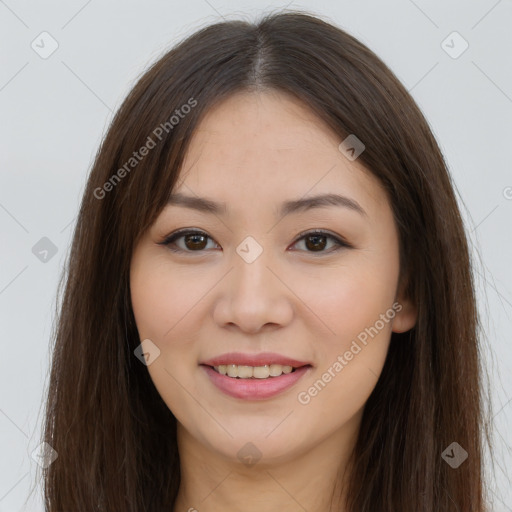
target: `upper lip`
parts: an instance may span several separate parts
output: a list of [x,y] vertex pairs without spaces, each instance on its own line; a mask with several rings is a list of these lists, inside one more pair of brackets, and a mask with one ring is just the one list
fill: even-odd
[[202,362],[200,364],[211,366],[227,365],[231,364],[245,366],[262,366],[272,364],[279,364],[285,366],[290,366],[297,368],[312,364],[310,363],[291,358],[280,354],[268,352],[253,354],[247,354],[235,352],[220,355]]

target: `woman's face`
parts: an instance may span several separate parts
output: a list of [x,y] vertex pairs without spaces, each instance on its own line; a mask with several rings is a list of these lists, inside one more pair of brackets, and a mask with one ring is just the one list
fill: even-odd
[[[399,259],[398,236],[386,194],[376,178],[338,149],[342,140],[331,132],[299,102],[279,92],[238,93],[211,110],[198,127],[190,145],[176,190],[181,199],[166,207],[136,247],[131,264],[131,300],[140,337],[145,351],[151,353],[147,368],[159,394],[177,418],[181,442],[229,460],[287,461],[332,439],[342,442],[355,437],[365,402],[375,386],[384,363],[392,331],[401,332],[413,327],[416,314],[412,305],[398,295]],[[171,234],[183,229],[197,234],[182,233],[170,241]]]

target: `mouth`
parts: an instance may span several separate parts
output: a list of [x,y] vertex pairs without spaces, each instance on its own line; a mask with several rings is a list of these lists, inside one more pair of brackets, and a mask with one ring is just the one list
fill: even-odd
[[262,400],[274,398],[290,389],[301,379],[313,371],[313,365],[309,362],[296,359],[276,353],[265,352],[256,354],[234,352],[221,355],[202,361],[199,364],[212,384],[223,393],[232,397],[244,400]]
[[[306,364],[299,367],[293,367],[289,365],[284,365],[273,364],[254,367],[243,365],[214,365],[200,364],[210,381],[219,391],[231,397],[248,401],[271,399],[290,389],[301,379],[312,371],[312,365]],[[221,371],[225,371],[224,375]]]
[[204,365],[210,367],[216,372],[222,375],[236,379],[270,379],[293,373],[300,368],[311,367],[310,363],[298,366],[275,364],[266,364],[258,366],[254,366],[233,364],[223,364],[221,365]]

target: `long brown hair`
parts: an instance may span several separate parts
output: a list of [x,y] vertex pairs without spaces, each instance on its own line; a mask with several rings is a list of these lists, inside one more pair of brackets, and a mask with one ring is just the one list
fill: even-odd
[[[176,182],[189,141],[200,119],[214,104],[236,92],[274,90],[290,93],[310,107],[342,139],[353,133],[367,146],[358,159],[378,178],[388,195],[399,231],[401,280],[419,310],[416,326],[405,334],[393,333],[385,366],[364,410],[359,437],[353,453],[347,507],[350,512],[479,512],[486,511],[483,481],[483,444],[485,429],[476,302],[468,244],[451,179],[440,150],[424,116],[392,71],[368,48],[351,35],[316,16],[298,12],[270,13],[255,24],[239,20],[219,23],[203,28],[166,53],[143,74],[118,110],[96,156],[83,197],[65,275],[65,285],[56,327],[43,438],[59,455],[44,471],[44,497],[47,512],[74,510],[140,512],[171,511],[180,483],[179,457],[176,440],[176,420],[156,390],[145,367],[133,353],[140,343],[130,302],[129,269],[134,246],[165,205]],[[470,455],[457,469],[451,467],[441,453],[455,441]],[[150,149],[140,159],[133,156],[144,146]]]

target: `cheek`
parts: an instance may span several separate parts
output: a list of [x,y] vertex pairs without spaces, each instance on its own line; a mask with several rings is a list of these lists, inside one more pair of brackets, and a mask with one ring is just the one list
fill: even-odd
[[344,424],[363,407],[374,388],[384,365],[388,350],[391,333],[391,323],[392,315],[388,315],[387,322],[381,319],[381,314],[385,315],[390,306],[387,294],[382,294],[376,299],[376,289],[364,290],[356,286],[347,288],[348,293],[339,293],[337,300],[328,301],[322,310],[324,320],[336,334],[330,334],[317,340],[318,365],[311,377],[301,388],[297,397],[299,404],[306,405],[305,411],[313,417],[322,415],[327,426],[334,426]]
[[168,264],[160,258],[148,258],[143,261],[135,261],[132,265],[130,283],[132,304],[133,310],[140,336],[144,337],[153,338],[162,344],[166,344],[166,340],[175,337],[175,333],[181,330],[188,320],[201,306],[201,299],[208,289],[209,284],[186,269],[170,269]]
[[394,313],[392,308],[398,276],[398,261],[393,252],[379,254],[368,251],[367,253],[354,255],[354,259],[335,272],[331,272],[328,277],[310,290],[308,302],[322,320],[329,328],[328,334],[318,339],[317,346],[320,363],[313,377],[307,384],[301,403],[311,400],[309,411],[330,409],[338,421],[345,420],[362,407],[374,388],[383,367],[388,350]]
[[[334,270],[325,273],[325,278],[317,275],[314,280],[303,281],[301,296],[323,325],[324,350],[329,353],[333,351],[346,350],[353,339],[366,329],[374,325],[391,306],[393,302],[398,274],[398,266],[394,262],[381,259],[377,261],[355,255],[352,262]],[[391,327],[385,328],[381,330],[389,334]]]
[[171,280],[168,266],[157,258],[142,257],[133,261],[130,276],[130,283],[132,306],[140,340],[149,339],[160,349],[159,354],[147,368],[151,379],[159,394],[172,412],[180,419],[186,420],[194,415],[194,403],[183,390],[183,386],[197,397],[198,393],[194,388],[194,382],[190,380],[190,367],[195,363],[192,339],[197,335],[193,330],[198,328],[189,321],[200,305],[199,300],[205,292],[200,290],[190,291],[189,280],[181,272],[174,272]]
[[191,380],[191,372],[196,367],[199,356],[197,340],[201,338],[201,329],[204,329],[204,323],[211,317],[205,296],[219,278],[196,268],[178,268],[170,266],[165,256],[143,254],[132,262],[130,281],[132,305],[140,340],[149,339],[160,349],[159,355],[147,369],[160,392],[166,396],[178,388],[173,377],[190,388],[195,384]]
[[160,340],[166,329],[171,328],[169,315],[172,310],[171,304],[176,304],[176,297],[172,290],[165,283],[156,272],[143,268],[138,267],[136,271],[132,271],[131,278],[131,297],[133,310],[139,332],[141,339],[146,338]]

